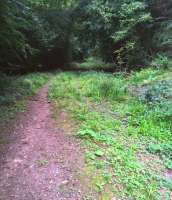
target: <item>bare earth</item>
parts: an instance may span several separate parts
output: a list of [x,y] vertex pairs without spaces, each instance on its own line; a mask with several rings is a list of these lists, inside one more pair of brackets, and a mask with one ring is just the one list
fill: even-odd
[[79,142],[70,135],[65,133],[62,129],[58,128],[51,116],[52,105],[48,101],[47,96],[48,86],[46,86],[40,90],[36,96],[29,101],[28,107],[26,112],[19,117],[21,118],[12,132],[10,133],[12,138],[7,151],[1,155],[0,164],[0,200],[82,200],[82,187],[77,179],[79,171],[83,166],[83,158],[80,147]]

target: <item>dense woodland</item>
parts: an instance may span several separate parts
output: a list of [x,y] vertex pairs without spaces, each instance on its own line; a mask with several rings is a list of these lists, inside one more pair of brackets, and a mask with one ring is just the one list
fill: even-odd
[[90,0],[14,0],[2,0],[0,4],[0,67],[1,71],[9,72],[20,71],[26,71],[40,69],[47,69],[71,67],[73,62],[83,62],[91,57],[106,63],[111,63],[114,70],[119,69],[128,69],[139,68],[147,66],[151,63],[155,64],[158,59],[168,65],[167,60],[171,58],[172,28],[171,24],[172,16],[172,0]]

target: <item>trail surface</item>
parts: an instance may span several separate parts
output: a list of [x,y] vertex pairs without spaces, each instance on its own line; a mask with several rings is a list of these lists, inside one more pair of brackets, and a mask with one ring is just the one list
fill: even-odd
[[35,97],[30,100],[26,112],[20,117],[19,121],[11,134],[13,138],[9,145],[8,151],[1,155],[0,162],[0,200],[75,200],[82,200],[82,193],[80,190],[81,186],[77,178],[77,174],[83,166],[83,158],[80,152],[79,141],[77,141],[68,134],[68,135],[62,130],[58,128],[51,116],[52,105],[49,103],[47,98],[48,86],[44,86]]

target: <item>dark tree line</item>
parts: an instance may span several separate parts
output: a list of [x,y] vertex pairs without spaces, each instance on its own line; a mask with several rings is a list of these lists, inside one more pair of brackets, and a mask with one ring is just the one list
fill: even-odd
[[114,66],[119,66],[125,68],[142,67],[148,65],[154,57],[160,54],[171,58],[172,38],[172,0],[147,0],[143,1],[135,0],[0,0],[0,70],[8,72],[11,71],[25,71],[41,69],[49,69],[67,66],[69,62],[76,61],[80,62],[85,58],[91,56],[100,57],[106,62],[113,62]]

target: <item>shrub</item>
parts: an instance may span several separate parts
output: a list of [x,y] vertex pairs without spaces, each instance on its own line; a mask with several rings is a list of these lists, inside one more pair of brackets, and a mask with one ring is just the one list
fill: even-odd
[[148,88],[143,94],[141,97],[142,100],[148,103],[156,103],[160,102],[159,103],[163,101],[164,99],[164,101],[169,99],[172,98],[172,81],[170,80],[164,80],[166,81],[162,81],[156,82],[152,85],[148,87]]
[[34,94],[38,88],[44,84],[48,79],[48,75],[47,74],[35,73],[36,74],[31,74],[19,77],[10,76],[12,77],[10,77],[5,75],[1,75],[0,84],[0,104],[7,105],[14,103],[16,100],[24,98],[25,96]]
[[25,100],[27,96],[30,96],[34,94],[42,85],[46,83],[49,78],[49,75],[41,73],[33,73],[35,74],[31,74],[20,76],[9,76],[1,74],[0,77],[0,112],[0,124],[6,123],[8,120],[15,117],[17,113],[24,110],[26,102]]
[[151,66],[158,69],[164,68],[162,69],[168,69],[172,68],[172,60],[170,60],[167,56],[163,55],[160,55],[160,54],[152,61]]

